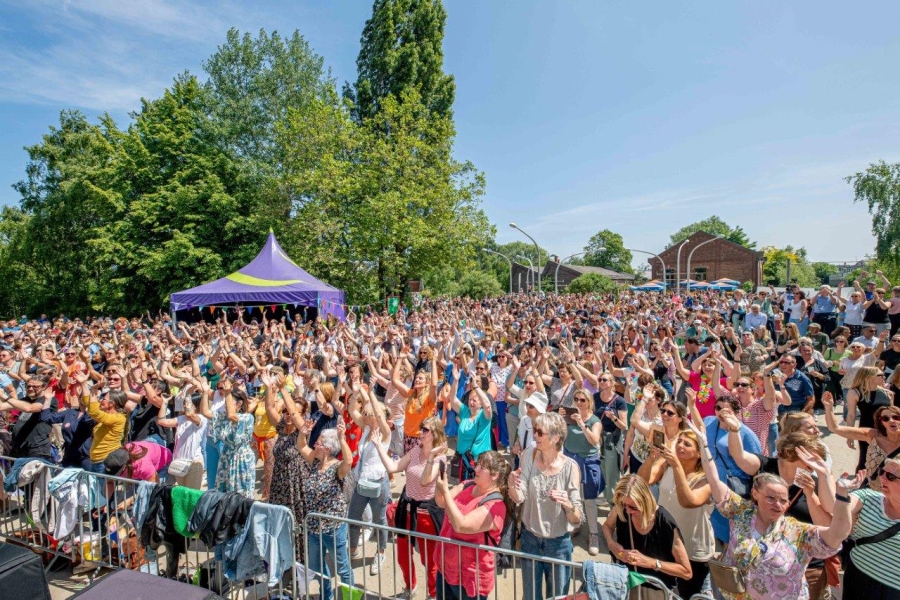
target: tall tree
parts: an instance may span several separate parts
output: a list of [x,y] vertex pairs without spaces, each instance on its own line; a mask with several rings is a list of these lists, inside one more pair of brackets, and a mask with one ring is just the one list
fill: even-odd
[[866,171],[847,177],[846,181],[852,185],[854,190],[854,202],[865,202],[872,216],[873,232],[876,238],[875,255],[878,261],[889,264],[900,265],[900,164],[889,164],[882,160],[869,166]]
[[[766,247],[762,249],[765,260],[763,267],[763,275],[764,283],[773,282],[774,285],[783,286],[791,281],[795,281],[803,287],[813,287],[818,285],[819,279],[814,268],[808,261],[806,248],[795,249],[790,245],[783,248],[777,248],[773,246]],[[788,277],[788,261],[790,261],[790,277]]]
[[375,0],[371,17],[365,24],[361,39],[361,46],[357,61],[358,76],[355,85],[345,84],[344,95],[353,102],[353,116],[359,122],[373,117],[381,111],[385,99],[390,96],[399,99],[407,91],[414,90],[418,92],[419,100],[430,113],[442,117],[452,117],[452,107],[455,95],[454,77],[443,72],[443,41],[446,12],[440,0]]
[[756,243],[750,240],[743,229],[739,226],[733,228],[716,215],[710,217],[683,227],[670,237],[669,247],[679,243],[688,238],[695,233],[699,231],[704,231],[713,235],[723,235],[725,239],[743,246],[749,249],[756,249]]
[[605,229],[592,236],[585,247],[584,264],[589,266],[602,267],[622,273],[633,273],[632,260],[632,253],[625,248],[623,239],[620,234]]

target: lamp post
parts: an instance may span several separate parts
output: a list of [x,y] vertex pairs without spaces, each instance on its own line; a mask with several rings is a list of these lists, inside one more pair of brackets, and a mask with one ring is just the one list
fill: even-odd
[[[540,270],[540,262],[541,257],[540,253],[540,249],[535,239],[519,227],[518,227],[516,223],[512,222],[509,225],[510,227],[519,231],[531,240],[534,244],[536,252],[538,267]],[[541,274],[539,270],[538,271],[537,276],[538,290],[542,289],[541,288]]]
[[[562,261],[558,261],[557,264],[554,275],[554,285],[555,293],[558,294],[558,275],[559,269],[563,261],[566,261],[570,259],[587,253],[587,251],[583,251],[571,255],[567,257]],[[596,251],[599,252],[605,251],[605,248],[601,248]]]
[[647,254],[658,259],[661,263],[662,267],[662,280],[665,286],[666,280],[666,266],[664,260],[657,254],[647,251],[631,248],[626,249],[630,252],[635,252],[640,253]]
[[676,285],[676,293],[680,293],[680,259],[682,247],[690,241],[690,238],[683,241],[678,247],[677,256],[676,277],[675,281]]
[[510,270],[509,277],[509,294],[513,293],[512,284],[513,280],[512,273],[512,262],[509,257],[499,252],[492,250],[488,248],[482,248],[483,251],[501,256],[503,258],[508,262]]
[[[529,257],[522,255],[518,255],[516,258],[520,260],[524,260],[528,262],[530,267],[530,272],[532,283],[532,290],[534,287],[534,267],[533,263]],[[527,284],[527,276],[526,278],[526,286]]]
[[691,250],[688,255],[686,268],[687,270],[687,292],[690,293],[691,278],[690,276],[691,272],[690,268],[691,264],[691,259],[693,254],[697,249],[706,244],[723,238],[724,234],[720,234],[715,237],[700,243]]

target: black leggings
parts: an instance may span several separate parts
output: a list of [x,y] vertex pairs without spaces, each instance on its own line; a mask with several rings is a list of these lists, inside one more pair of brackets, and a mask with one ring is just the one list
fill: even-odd
[[886,585],[870,577],[858,569],[853,563],[852,558],[848,563],[843,578],[842,588],[846,592],[851,591],[854,598],[864,598],[867,600],[896,600],[900,599],[900,590]]
[[708,562],[701,562],[689,560],[692,571],[692,576],[689,580],[678,579],[677,586],[677,592],[680,597],[684,599],[688,599],[695,594],[700,593],[706,578],[709,572],[709,567]]
[[890,331],[889,336],[892,337],[900,330],[900,313],[895,314],[889,314],[888,316],[890,323]]

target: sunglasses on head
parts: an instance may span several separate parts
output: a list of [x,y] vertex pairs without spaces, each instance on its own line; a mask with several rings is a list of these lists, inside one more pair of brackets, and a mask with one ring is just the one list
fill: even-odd
[[900,422],[900,415],[894,414],[892,415],[881,415],[880,417],[880,421],[886,423],[892,421],[896,422]]
[[879,476],[886,478],[890,482],[896,482],[900,477],[900,476],[894,474],[887,471],[882,467],[878,472]]

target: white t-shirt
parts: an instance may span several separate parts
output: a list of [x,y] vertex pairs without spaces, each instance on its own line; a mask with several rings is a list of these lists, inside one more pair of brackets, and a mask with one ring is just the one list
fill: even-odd
[[[364,479],[379,481],[387,477],[387,472],[374,445],[368,438],[368,430],[365,435],[365,444],[360,446],[359,451],[360,460],[358,464],[360,477]],[[383,442],[382,446],[386,451],[388,448],[388,443]]]
[[203,415],[198,415],[201,424],[197,425],[182,415],[177,417],[178,424],[176,430],[173,459],[203,460],[202,446],[205,442],[205,438],[208,421]]

